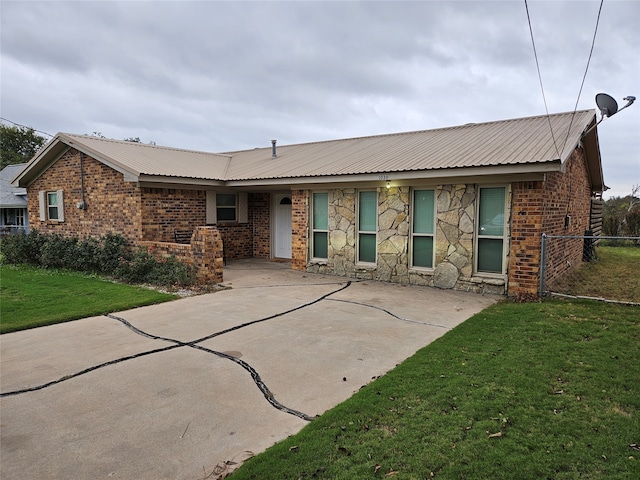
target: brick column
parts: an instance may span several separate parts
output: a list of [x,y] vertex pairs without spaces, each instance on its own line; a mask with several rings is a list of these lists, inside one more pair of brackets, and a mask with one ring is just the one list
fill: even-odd
[[536,296],[538,292],[540,265],[540,256],[543,213],[543,189],[542,182],[536,181],[529,182],[513,182],[512,219],[508,292],[509,296],[522,297]]
[[220,233],[216,227],[208,226],[203,227],[197,227],[192,236],[191,241],[191,245],[193,265],[198,281],[203,284],[214,282],[220,284],[223,280],[223,243]]
[[295,270],[305,271],[307,264],[308,206],[308,190],[292,190],[292,269]]

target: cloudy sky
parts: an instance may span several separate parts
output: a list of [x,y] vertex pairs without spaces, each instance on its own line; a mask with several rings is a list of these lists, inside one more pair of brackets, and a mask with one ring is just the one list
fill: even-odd
[[[535,62],[524,0],[502,1],[329,2],[325,1],[268,2],[170,1],[1,1],[1,117],[52,134],[59,132],[87,134],[98,132],[109,138],[139,137],[142,141],[183,148],[217,152],[269,146],[271,138],[285,144],[425,129],[546,114]],[[528,6],[549,113],[574,110],[591,47],[601,1],[528,1]],[[625,95],[640,96],[640,0],[604,1],[594,48],[578,108],[595,108],[594,94],[608,92],[623,106]],[[629,194],[632,184],[640,184],[640,101],[618,115],[605,119],[598,129],[608,196]]]

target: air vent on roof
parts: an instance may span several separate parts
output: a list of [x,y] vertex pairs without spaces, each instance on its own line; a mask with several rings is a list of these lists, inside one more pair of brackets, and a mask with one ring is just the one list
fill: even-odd
[[277,158],[276,148],[276,144],[277,140],[271,140],[272,144],[272,158]]

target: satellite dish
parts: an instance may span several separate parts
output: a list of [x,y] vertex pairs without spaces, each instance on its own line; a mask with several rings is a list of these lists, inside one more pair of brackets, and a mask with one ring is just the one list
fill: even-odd
[[596,103],[600,110],[602,116],[609,117],[617,113],[618,109],[618,105],[614,98],[607,94],[603,93],[598,93],[595,98]]

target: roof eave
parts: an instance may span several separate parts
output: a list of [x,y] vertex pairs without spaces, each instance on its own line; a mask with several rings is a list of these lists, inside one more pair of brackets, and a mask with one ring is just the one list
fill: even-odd
[[[597,131],[597,127],[594,127],[582,140],[582,144],[584,149],[591,186],[592,191],[598,193],[604,192],[607,188],[604,183],[604,179],[602,166],[602,162]],[[591,128],[595,122],[595,116],[593,121],[587,128]]]
[[535,174],[560,171],[562,163],[558,160],[531,164],[448,168],[428,170],[381,172],[377,172],[347,175],[334,175],[299,177],[256,179],[230,180],[226,182],[226,187],[264,186],[287,185],[325,184],[372,182],[408,180],[435,180],[445,178],[470,177],[485,177],[499,175],[510,175]]

